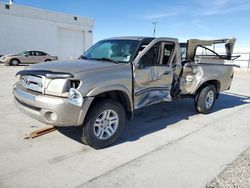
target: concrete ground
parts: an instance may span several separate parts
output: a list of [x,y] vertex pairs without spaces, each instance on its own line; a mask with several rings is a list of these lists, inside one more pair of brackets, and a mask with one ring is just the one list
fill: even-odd
[[227,166],[223,171],[223,172],[213,179],[207,186],[207,188],[233,188],[237,187],[244,188],[249,188],[250,186],[250,147],[248,147],[248,149],[242,153],[239,157]]
[[205,187],[215,176],[219,174],[250,145],[250,121],[249,117],[250,111],[250,73],[236,73],[231,90],[220,95],[212,113],[207,115],[197,114],[194,109],[193,101],[188,99],[157,105],[140,110],[136,112],[134,120],[127,123],[126,131],[115,145],[102,150],[95,150],[80,143],[77,128],[61,128],[56,131],[32,140],[24,140],[25,135],[30,132],[46,126],[21,113],[13,106],[11,89],[16,80],[15,73],[24,67],[10,67],[0,66],[0,170],[0,187],[83,187],[134,187],[159,187],[178,188],[187,187],[198,188]]

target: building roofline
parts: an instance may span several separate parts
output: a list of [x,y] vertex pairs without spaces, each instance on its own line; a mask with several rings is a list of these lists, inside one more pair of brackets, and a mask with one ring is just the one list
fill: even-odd
[[[28,12],[30,13],[35,12],[33,16],[33,18],[47,20],[51,20],[53,17],[54,19],[52,20],[56,21],[60,22],[60,17],[68,18],[70,22],[70,20],[69,18],[72,18],[72,23],[78,21],[81,26],[81,22],[87,22],[87,25],[93,27],[94,25],[94,20],[93,18],[75,15],[73,15],[61,12],[54,11],[38,8],[25,6],[23,5],[12,4],[4,3],[0,2],[0,15],[1,13],[6,14],[12,14],[10,15],[29,17]],[[51,19],[46,18],[46,14],[47,16],[49,13],[51,17],[50,17]],[[18,9],[23,11],[14,11]],[[9,7],[9,9],[6,8],[7,4]],[[37,14],[38,11],[41,14]],[[25,11],[22,10],[27,10]]]

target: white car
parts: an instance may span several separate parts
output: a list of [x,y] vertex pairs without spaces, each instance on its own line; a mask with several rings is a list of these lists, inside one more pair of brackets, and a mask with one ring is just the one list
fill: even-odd
[[57,58],[59,57],[50,55],[47,53],[39,51],[24,51],[24,52],[17,54],[12,54],[3,56],[0,58],[0,62],[4,63],[6,65],[11,65],[16,66],[20,64],[32,64],[41,62],[52,61],[59,59]]

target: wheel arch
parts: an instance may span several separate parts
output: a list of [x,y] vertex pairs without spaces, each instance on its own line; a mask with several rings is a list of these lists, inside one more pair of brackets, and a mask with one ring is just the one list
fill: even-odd
[[221,85],[219,80],[218,80],[212,79],[214,80],[208,80],[202,83],[198,88],[195,93],[195,96],[200,93],[201,90],[205,87],[209,85],[213,85],[215,87],[216,91],[216,97],[217,99],[220,91],[220,89]]
[[126,119],[131,120],[133,116],[133,107],[131,99],[126,91],[122,90],[107,90],[109,91],[104,91],[97,93],[95,93],[94,98],[90,106],[90,108],[97,103],[102,100],[107,99],[111,99],[119,102],[123,107],[126,113]]

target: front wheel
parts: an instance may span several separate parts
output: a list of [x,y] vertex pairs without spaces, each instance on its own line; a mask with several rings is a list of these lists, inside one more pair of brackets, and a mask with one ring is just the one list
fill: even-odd
[[210,112],[215,102],[216,98],[216,90],[214,86],[213,85],[209,85],[205,87],[197,94],[197,96],[195,98],[195,107],[197,111],[201,113],[206,114]]
[[124,128],[125,120],[125,113],[124,109],[121,104],[116,101],[111,100],[107,99],[100,102],[94,105],[90,110],[86,118],[86,120],[83,126],[82,127],[82,134],[81,139],[83,143],[89,145],[94,148],[97,149],[105,148],[113,143],[118,139],[122,132]]
[[11,59],[9,64],[13,66],[18,66],[20,63],[21,62],[17,59]]

